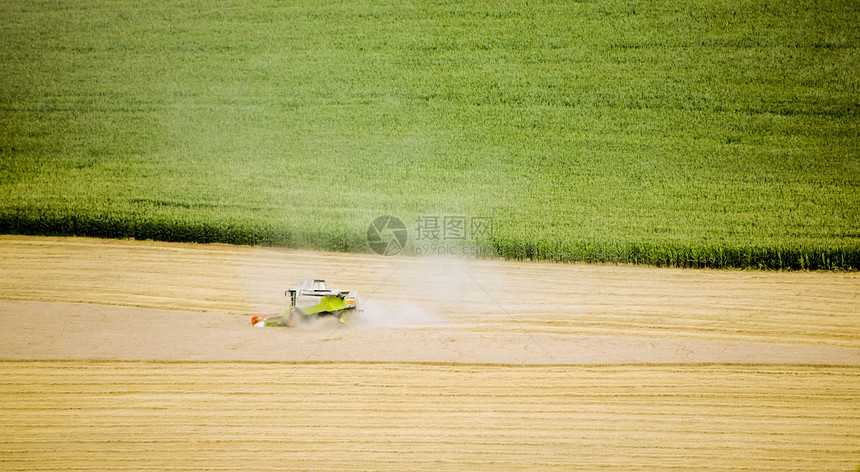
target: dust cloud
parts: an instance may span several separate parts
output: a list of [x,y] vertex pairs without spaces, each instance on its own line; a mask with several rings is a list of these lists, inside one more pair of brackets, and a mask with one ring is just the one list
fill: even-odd
[[445,321],[442,317],[430,310],[403,302],[388,302],[373,300],[364,301],[361,311],[353,315],[349,324],[356,327],[390,328],[395,327],[440,325]]

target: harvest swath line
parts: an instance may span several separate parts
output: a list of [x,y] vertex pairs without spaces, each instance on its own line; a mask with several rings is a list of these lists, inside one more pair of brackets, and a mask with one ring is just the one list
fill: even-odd
[[[522,329],[523,327],[515,316],[514,316],[499,303],[497,299],[480,284],[472,275],[472,274],[464,269],[463,271],[496,306],[516,325],[518,329],[528,332],[528,331]],[[529,333],[529,337],[535,345],[537,345],[546,357],[552,361],[552,363],[557,364],[558,362],[548,350]]]
[[[564,335],[656,337],[800,344],[860,348],[860,320],[857,316],[860,285],[857,273],[702,271],[616,266],[597,266],[491,261],[456,261],[432,258],[385,258],[373,255],[312,252],[248,247],[69,238],[0,236],[0,293],[4,299],[93,304],[235,314],[270,313],[284,309],[284,286],[311,273],[325,275],[343,286],[352,286],[378,300],[395,304],[408,294],[410,304],[431,309],[449,321],[470,331],[548,333]],[[479,281],[508,313],[516,313],[518,326],[511,323],[510,316],[474,293],[479,289],[462,275],[464,268]]]
[[854,430],[860,418],[859,373],[853,368],[807,368],[800,366],[665,366],[563,367],[507,367],[474,365],[436,366],[394,363],[373,364],[303,364],[300,375],[284,376],[292,365],[232,363],[1,362],[0,396],[3,414],[0,462],[5,470],[129,470],[133,469],[294,470],[497,470],[501,469],[620,470],[848,470],[856,465],[859,444]]

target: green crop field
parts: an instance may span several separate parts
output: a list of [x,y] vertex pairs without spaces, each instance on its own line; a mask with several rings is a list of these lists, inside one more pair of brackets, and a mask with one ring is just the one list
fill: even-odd
[[481,241],[505,258],[625,262],[692,267],[860,269],[860,3],[853,1],[488,1],[247,1],[4,0],[0,14],[0,232],[125,237],[367,251],[366,229],[375,216],[392,213],[407,223],[412,241],[420,216],[492,217],[493,234]]

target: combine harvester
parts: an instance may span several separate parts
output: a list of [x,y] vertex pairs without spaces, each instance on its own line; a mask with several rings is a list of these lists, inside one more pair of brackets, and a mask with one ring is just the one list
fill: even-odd
[[313,320],[320,316],[331,315],[337,317],[340,323],[345,323],[345,313],[359,309],[359,301],[356,290],[335,290],[327,288],[324,280],[316,279],[307,279],[302,281],[298,288],[289,290],[284,294],[290,297],[290,306],[284,315],[258,315],[251,318],[252,326],[263,327],[275,326],[280,327],[293,327],[300,323]]

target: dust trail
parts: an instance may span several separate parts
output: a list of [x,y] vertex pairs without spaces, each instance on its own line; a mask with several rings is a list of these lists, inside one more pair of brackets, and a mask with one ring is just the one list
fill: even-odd
[[383,302],[375,300],[369,300],[363,303],[363,311],[354,314],[348,324],[357,327],[383,327],[387,328],[394,327],[439,325],[443,323],[444,319],[433,311],[403,302]]

